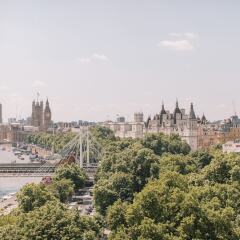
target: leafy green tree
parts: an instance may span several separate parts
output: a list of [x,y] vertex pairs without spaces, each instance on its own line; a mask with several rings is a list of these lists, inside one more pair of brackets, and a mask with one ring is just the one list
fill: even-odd
[[113,205],[109,207],[107,214],[107,222],[108,226],[111,230],[115,230],[119,228],[120,228],[121,224],[122,226],[126,225],[126,221],[125,216],[128,204],[127,202],[122,202],[121,200],[117,200]]
[[62,179],[67,179],[71,180],[74,185],[74,188],[75,190],[81,188],[85,185],[87,178],[86,174],[85,173],[80,167],[75,164],[65,164],[57,168],[54,175],[54,180],[58,181]]
[[45,133],[41,132],[39,133],[35,133],[28,136],[27,141],[28,143],[37,145],[37,146],[45,148],[49,150],[55,149],[54,150],[54,152],[59,152],[67,143],[73,139],[76,135],[77,134],[69,132],[67,133],[58,133],[53,135],[52,133]]
[[213,163],[209,165],[203,169],[202,174],[203,178],[206,180],[217,183],[225,183],[230,180],[231,176],[231,172],[230,174],[231,168],[231,163],[227,160],[230,160],[227,158],[217,157],[211,162]]
[[49,192],[45,186],[46,185],[40,184],[36,184],[33,183],[25,185],[22,189],[21,189],[17,195],[17,199],[19,206],[20,209],[24,212],[28,212],[40,207],[44,205],[46,202],[55,200],[54,196]]
[[92,135],[98,143],[100,143],[101,146],[105,146],[105,147],[115,141],[116,141],[116,137],[114,135],[113,131],[108,128],[100,126],[95,126],[91,128],[90,129]]
[[166,154],[162,156],[160,162],[160,174],[165,172],[168,171],[175,171],[181,174],[188,174],[192,172],[196,172],[198,170],[197,165],[193,158],[187,155],[183,155],[175,154],[177,155],[171,154]]
[[160,156],[164,153],[168,153],[167,152],[174,154],[181,154],[181,153],[185,155],[189,153],[190,151],[191,150],[189,145],[185,142],[183,142],[179,136],[174,134],[167,136],[163,134],[147,134],[141,141],[142,145],[146,148],[152,149],[154,152],[156,154]]
[[135,188],[134,186],[134,191],[139,191],[143,188],[150,178],[155,179],[153,178],[158,178],[159,174],[159,168],[158,166],[159,160],[158,156],[155,155],[152,150],[143,148],[137,152],[136,156],[132,159],[131,164],[132,167],[131,172],[133,176],[134,182]]
[[55,197],[59,199],[62,203],[66,202],[69,198],[74,192],[74,185],[71,180],[62,178],[64,179],[62,179],[53,181],[53,183],[47,187],[52,192]]
[[[239,239],[239,224],[238,215],[240,191],[237,183],[231,183],[235,186],[218,183],[215,185],[193,186],[189,185],[188,176],[180,174],[175,172],[166,172],[161,175],[159,180],[149,182],[143,190],[135,196],[132,204],[129,204],[123,211],[119,218],[116,213],[119,209],[114,205],[108,209],[108,216],[111,216],[109,224],[114,227],[110,239],[119,238],[122,236],[131,239],[195,239],[221,239],[232,240]],[[115,223],[121,222],[119,226]]]
[[[106,211],[108,207],[114,203],[118,198],[118,196],[116,192],[110,189],[106,188],[104,182],[100,183],[98,183],[94,188],[94,200],[95,206],[97,209],[101,214],[105,214]],[[107,180],[102,180],[105,181],[107,185]]]
[[210,164],[213,158],[213,156],[207,151],[200,150],[198,151],[193,152],[190,156],[193,158],[197,165],[199,169],[201,169]]
[[[93,218],[87,217],[81,217],[78,212],[72,211],[65,208],[62,204],[54,202],[49,202],[43,206],[32,211],[27,213],[20,214],[16,223],[12,225],[7,225],[3,227],[5,228],[0,227],[0,235],[1,239],[23,239],[56,240],[66,239],[67,240],[76,240],[83,239],[94,240],[100,239],[101,234],[101,230],[99,226]],[[9,233],[14,234],[9,238]],[[8,233],[6,232],[8,229]]]
[[[155,239],[174,240],[224,240],[236,240],[240,238],[240,159],[238,154],[223,154],[221,148],[216,147],[209,150],[201,150],[191,153],[189,145],[180,139],[178,135],[167,136],[163,134],[148,134],[142,139],[123,139],[115,138],[111,130],[100,127],[93,127],[91,130],[95,138],[99,143],[103,155],[96,177],[96,183],[94,189],[94,201],[96,208],[101,215],[92,220],[81,218],[78,214],[66,209],[57,199],[65,202],[71,193],[71,181],[75,189],[83,185],[86,179],[83,172],[75,166],[64,166],[58,169],[52,185],[47,188],[51,198],[45,202],[37,197],[30,201],[32,207],[25,212],[23,210],[5,221],[0,219],[0,239],[7,239],[8,232],[16,239],[59,239],[60,234],[65,239],[99,239],[99,229],[106,224],[111,231],[109,239],[118,240],[122,239],[131,240]],[[54,141],[55,149],[61,149],[71,138],[70,134],[59,134],[55,136],[38,134],[30,137],[32,142],[44,146],[52,146]],[[49,219],[51,215],[55,216],[50,221],[50,226],[44,226],[43,219]],[[44,227],[32,226],[32,221],[36,219],[37,224]],[[56,200],[52,208],[53,203],[52,198]],[[33,232],[29,232],[26,228],[33,230]],[[44,195],[46,189],[42,189]],[[64,222],[66,218],[68,225]]]
[[13,225],[7,224],[8,225],[0,226],[0,239],[7,240],[20,240],[24,239],[23,237],[22,239],[21,232],[20,228],[16,226],[16,224]]

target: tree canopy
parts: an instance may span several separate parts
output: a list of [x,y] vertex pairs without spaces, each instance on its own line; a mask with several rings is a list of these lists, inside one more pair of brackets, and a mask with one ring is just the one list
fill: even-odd
[[[94,190],[95,202],[96,206],[100,213],[105,214],[108,207],[112,205],[115,201],[119,199],[130,202],[133,200],[133,196],[135,192],[140,192],[143,188],[150,180],[159,178],[161,167],[160,163],[166,154],[179,154],[179,160],[190,152],[190,148],[187,143],[181,141],[181,139],[176,135],[166,136],[162,134],[150,134],[141,139],[122,139],[124,140],[115,139],[105,145],[105,149],[98,172],[96,176],[96,182]],[[122,176],[124,176],[124,181],[123,180]]]
[[57,168],[54,175],[54,180],[59,181],[63,179],[67,179],[71,181],[73,183],[74,189],[78,189],[84,186],[87,179],[87,177],[85,173],[78,165],[74,164],[65,164]]
[[102,225],[99,224],[99,220],[94,217],[80,216],[79,212],[75,210],[69,210],[65,204],[74,191],[74,190],[85,185],[86,175],[77,165],[64,165],[59,168],[54,175],[52,183],[47,185],[40,183],[35,185],[34,183],[25,185],[17,194],[18,208],[6,216],[0,216],[0,239],[7,240],[32,240],[40,239],[39,240],[53,239],[60,240],[64,239],[67,240],[82,239],[91,240],[100,239],[102,235]]
[[[204,240],[240,240],[240,155],[223,153],[219,146],[206,150],[200,150],[190,153],[190,147],[176,135],[166,136],[162,134],[150,134],[141,139],[120,139],[115,137],[110,129],[99,127],[90,129],[101,146],[102,156],[95,179],[94,192],[94,204],[100,216],[94,218],[82,217],[76,212],[67,209],[64,204],[73,191],[85,185],[86,177],[85,173],[75,165],[62,166],[57,170],[53,179],[53,183],[49,186],[31,184],[24,187],[18,194],[19,208],[8,216],[0,217],[0,239],[99,239],[103,226],[111,231],[109,239],[120,240]],[[9,238],[9,234],[14,237]]]
[[35,239],[44,240],[63,240],[61,239],[70,240],[77,240],[82,239],[91,240],[100,239],[101,232],[100,228],[94,218],[80,216],[78,212],[69,210],[61,204],[57,202],[49,202],[39,208],[37,208],[33,211],[26,213],[21,213],[16,216],[15,224],[6,224],[0,227],[0,239],[9,240]]

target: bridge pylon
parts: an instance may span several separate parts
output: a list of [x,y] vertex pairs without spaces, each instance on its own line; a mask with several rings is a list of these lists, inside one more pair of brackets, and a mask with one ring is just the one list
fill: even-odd
[[101,148],[100,146],[94,137],[91,133],[89,129],[89,127],[82,127],[77,134],[62,150],[59,154],[61,155],[63,160],[59,164],[66,163],[70,163],[74,162],[80,166],[80,168],[91,168],[95,166],[96,167],[101,157]]

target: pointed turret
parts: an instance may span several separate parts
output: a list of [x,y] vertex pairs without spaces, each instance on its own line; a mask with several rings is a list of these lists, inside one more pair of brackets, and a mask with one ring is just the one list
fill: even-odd
[[180,109],[178,103],[178,99],[176,102],[176,106],[173,114],[174,124],[177,124],[177,121],[181,119],[182,119],[182,113]]
[[176,102],[176,106],[174,111],[174,115],[175,117],[177,113],[182,114],[182,113],[179,107],[178,100]]
[[162,108],[160,114],[161,115],[166,114],[165,107],[164,108],[164,103],[162,103]]
[[44,111],[44,130],[47,131],[50,125],[51,121],[51,110],[49,104],[48,98],[47,98]]
[[194,119],[195,121],[196,117],[195,112],[193,107],[193,103],[191,103],[189,117],[189,119]]
[[49,102],[47,97],[46,106],[47,107],[49,107]]
[[160,114],[160,124],[164,123],[163,122],[163,118],[165,117],[162,117],[168,113],[165,111],[164,103],[162,101],[162,108]]
[[203,115],[201,119],[201,123],[204,124],[208,121],[207,120],[204,113],[203,114]]
[[145,124],[145,125],[147,129],[151,120],[151,116],[150,115],[147,119],[146,123]]

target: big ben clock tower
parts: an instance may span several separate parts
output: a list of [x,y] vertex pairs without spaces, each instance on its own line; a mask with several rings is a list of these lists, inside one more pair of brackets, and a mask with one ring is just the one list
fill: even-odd
[[51,110],[49,106],[49,102],[47,98],[45,109],[44,112],[44,130],[47,131],[50,125],[51,121]]

